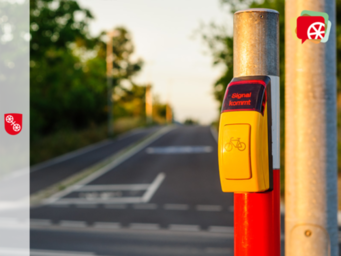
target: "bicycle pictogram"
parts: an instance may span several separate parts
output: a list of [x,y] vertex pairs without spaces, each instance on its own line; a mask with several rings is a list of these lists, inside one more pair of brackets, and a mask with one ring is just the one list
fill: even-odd
[[231,137],[229,142],[225,144],[224,148],[225,148],[226,151],[231,151],[233,148],[234,147],[238,149],[240,151],[244,151],[246,149],[246,145],[245,143],[240,141],[240,138],[233,139],[233,137]]
[[12,126],[13,131],[18,132],[22,129],[21,128],[20,124],[19,124],[15,122],[13,117],[12,115],[8,115],[7,117],[6,115],[6,122],[11,124]]

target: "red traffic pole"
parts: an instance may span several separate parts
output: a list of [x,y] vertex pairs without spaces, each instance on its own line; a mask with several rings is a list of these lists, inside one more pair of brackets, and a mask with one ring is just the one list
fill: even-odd
[[280,256],[280,186],[279,135],[279,54],[278,49],[279,39],[278,12],[273,10],[265,9],[250,9],[237,12],[234,15],[234,77],[262,75],[270,76],[271,80],[272,108],[272,145],[273,167],[273,191],[258,193],[234,193],[234,246],[235,256]]
[[280,256],[280,170],[274,170],[273,176],[274,186],[272,191],[261,193],[234,193],[234,239],[235,256],[254,256],[258,255],[263,256]]

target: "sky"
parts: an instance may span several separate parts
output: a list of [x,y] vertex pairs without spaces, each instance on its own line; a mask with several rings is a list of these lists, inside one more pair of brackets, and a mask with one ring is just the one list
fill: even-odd
[[201,40],[199,35],[195,36],[195,31],[199,28],[201,23],[207,24],[213,21],[219,24],[223,24],[232,31],[232,17],[226,10],[222,10],[219,0],[96,0],[78,0],[81,6],[91,10],[95,18],[90,24],[90,31],[92,35],[97,35],[104,30],[111,30],[118,26],[124,26],[131,32],[135,49],[134,57],[142,58],[145,63],[143,69],[134,81],[142,84],[151,83],[153,90],[153,95],[158,95],[161,101],[170,103],[176,120],[181,122],[188,118],[197,120],[203,124],[208,124],[217,119],[218,115],[218,104],[213,95],[213,84],[221,73],[221,68],[212,66],[212,59],[206,47]]

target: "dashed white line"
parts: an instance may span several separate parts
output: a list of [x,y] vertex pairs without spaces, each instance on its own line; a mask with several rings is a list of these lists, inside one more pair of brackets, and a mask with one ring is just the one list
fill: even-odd
[[213,150],[211,146],[168,146],[164,147],[148,147],[145,151],[149,154],[190,154],[209,153],[213,151],[211,150]]
[[137,229],[152,230],[156,230],[160,229],[160,225],[159,224],[149,223],[131,223],[129,227],[129,228],[133,229]]
[[[189,232],[196,232],[201,230],[200,226],[198,225],[170,224],[168,229],[172,231]],[[132,223],[128,226],[130,229],[143,230],[161,230],[160,224],[154,223]],[[117,222],[94,222],[93,226],[94,228],[111,230],[123,228],[121,224]],[[229,226],[209,226],[208,231],[214,233],[223,233],[233,237],[234,233],[234,228]],[[87,227],[87,223],[83,221],[73,221],[63,220],[59,222],[59,226],[73,228]],[[47,226],[52,225],[52,221],[45,219],[31,219],[31,224],[34,225]],[[285,239],[283,233],[281,239]],[[341,234],[339,232],[339,237]]]
[[112,185],[91,185],[79,186],[81,187],[77,188],[77,191],[118,191],[127,190],[132,191],[147,190],[150,185],[151,184],[116,184]]
[[189,208],[190,207],[186,204],[165,204],[164,207],[165,210],[188,210]]
[[83,221],[75,221],[63,220],[61,221],[60,222],[60,226],[67,227],[85,227],[87,226],[85,222]]
[[171,224],[170,226],[169,224],[169,229],[173,231],[177,231],[190,232],[195,232],[200,231],[200,227],[197,225],[183,225],[175,224]]
[[121,227],[120,223],[108,222],[95,222],[93,226],[96,228],[111,229],[117,229],[121,228]]
[[101,198],[90,200],[89,200],[85,198],[63,198],[55,202],[52,203],[55,205],[67,205],[74,204],[72,205],[83,204],[81,205],[88,204],[117,204],[136,203],[141,203],[142,201],[141,197],[119,197],[115,198],[107,198],[103,199]]
[[218,205],[197,205],[196,208],[198,211],[220,211],[222,210],[222,206]]
[[53,204],[49,205],[49,207],[54,207],[63,208],[67,208],[71,205],[69,204]]
[[96,208],[99,206],[96,204],[84,204],[82,205],[81,203],[80,205],[76,205],[77,208]]
[[234,233],[234,229],[233,227],[223,226],[210,226],[208,229],[209,232],[220,233],[229,233],[233,234]]
[[133,207],[134,209],[153,210],[158,208],[159,207],[155,204],[137,204],[133,205]]
[[104,207],[108,209],[126,209],[127,207],[127,205],[123,204],[105,204]]

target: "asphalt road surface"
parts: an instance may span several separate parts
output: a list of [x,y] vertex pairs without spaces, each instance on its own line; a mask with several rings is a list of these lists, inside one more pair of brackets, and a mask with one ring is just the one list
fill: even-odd
[[31,209],[31,239],[32,255],[53,255],[58,252],[62,255],[80,255],[76,253],[87,255],[233,255],[233,195],[221,193],[217,162],[217,145],[209,127],[193,126],[180,126],[171,130],[119,165],[85,185],[75,189],[52,203]]
[[218,170],[217,155],[217,144],[209,127],[197,126],[178,126],[165,133],[125,161],[97,177],[88,180],[86,184],[74,187],[48,203],[31,209],[31,256],[74,256],[78,255],[121,256],[212,255],[233,255],[233,194],[221,192]]
[[135,143],[154,132],[159,128],[155,127],[153,128],[136,130],[126,134],[113,140],[107,140],[97,144],[87,147],[75,152],[68,154],[62,156],[35,166],[31,167],[30,184],[30,193],[33,194],[67,178],[72,175],[88,167],[97,163],[102,160]]

